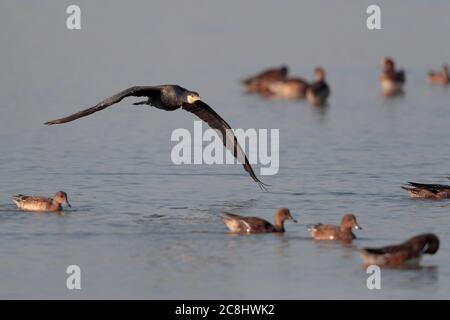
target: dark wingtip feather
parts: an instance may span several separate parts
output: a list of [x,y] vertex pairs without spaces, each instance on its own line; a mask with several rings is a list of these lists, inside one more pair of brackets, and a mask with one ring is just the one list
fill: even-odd
[[260,189],[265,192],[269,192],[268,187],[269,189],[272,185],[264,183],[255,176],[252,176],[253,180],[257,183]]
[[271,185],[266,184],[260,181],[257,182],[260,189],[265,192],[269,192],[269,187],[271,187]]
[[60,119],[57,119],[48,121],[43,124],[45,125],[51,125],[64,123],[64,118]]

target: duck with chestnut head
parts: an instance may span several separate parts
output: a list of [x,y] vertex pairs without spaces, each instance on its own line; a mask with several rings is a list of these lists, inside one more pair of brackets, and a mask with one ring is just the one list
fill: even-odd
[[382,60],[382,64],[383,68],[380,76],[381,94],[386,97],[390,97],[399,95],[403,94],[403,86],[406,81],[405,72],[402,70],[396,70],[394,59],[386,57]]
[[340,225],[332,225],[319,223],[314,225],[309,225],[308,230],[310,231],[311,235],[314,240],[335,240],[350,241],[356,238],[352,231],[353,228],[358,230],[362,229],[357,222],[356,218],[354,214],[345,214],[342,218]]
[[62,205],[65,204],[71,208],[67,195],[64,191],[58,191],[53,198],[50,198],[42,196],[28,196],[20,194],[12,197],[12,201],[16,204],[17,208],[23,211],[50,212],[62,211],[63,208]]
[[292,217],[289,209],[285,208],[281,208],[276,211],[275,216],[275,221],[273,225],[271,223],[261,218],[257,217],[246,217],[238,215],[228,213],[223,217],[223,221],[230,231],[232,233],[281,233],[285,232],[284,223],[287,220],[291,220],[296,223],[298,222]]
[[415,236],[400,244],[387,246],[378,248],[364,248],[359,251],[360,255],[365,265],[374,265],[392,267],[409,266],[413,267],[418,266],[423,255],[424,254],[428,254],[433,255],[439,250],[439,238],[434,234],[428,233],[430,234],[422,234]]
[[314,71],[315,81],[307,87],[306,92],[306,97],[309,103],[316,106],[324,106],[331,92],[329,87],[325,79],[325,70],[321,67],[317,67]]

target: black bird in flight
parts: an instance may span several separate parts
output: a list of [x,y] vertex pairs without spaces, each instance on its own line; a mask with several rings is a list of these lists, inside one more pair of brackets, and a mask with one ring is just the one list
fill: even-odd
[[45,125],[61,124],[69,122],[89,115],[102,110],[121,101],[127,97],[146,97],[146,100],[135,103],[133,105],[149,105],[167,111],[173,111],[181,108],[192,113],[205,122],[212,128],[221,132],[220,136],[224,144],[243,165],[245,169],[256,183],[264,190],[269,186],[258,179],[251,166],[244,152],[238,142],[229,124],[223,119],[209,106],[200,100],[199,94],[176,85],[162,85],[158,86],[135,86],[122,91],[117,94],[105,99],[92,107],[63,118],[46,122]]

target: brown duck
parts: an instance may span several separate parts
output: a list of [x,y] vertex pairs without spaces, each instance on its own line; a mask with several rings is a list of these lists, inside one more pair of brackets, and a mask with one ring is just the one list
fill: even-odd
[[441,71],[430,71],[427,77],[428,82],[431,84],[437,84],[448,85],[450,81],[449,69],[447,64],[444,64]]
[[268,93],[268,86],[270,82],[282,80],[286,78],[288,73],[288,66],[283,65],[278,68],[274,68],[268,69],[263,71],[258,74],[251,76],[247,78],[242,81],[247,93]]
[[227,214],[223,217],[223,221],[232,233],[280,233],[285,232],[284,225],[284,221],[291,220],[296,223],[297,222],[292,216],[288,208],[281,208],[276,211],[275,217],[275,222],[273,225],[267,221],[263,219],[256,217],[245,217],[233,214]]
[[423,254],[435,254],[439,248],[439,238],[433,234],[422,234],[411,238],[405,242],[401,244],[377,248],[365,248],[360,251],[360,255],[365,265],[373,265],[393,267],[404,266],[417,266],[419,263]]
[[270,81],[267,85],[267,96],[276,98],[289,99],[301,99],[305,98],[307,89],[309,85],[304,79],[298,78],[287,78],[280,80],[274,81]]
[[68,202],[68,198],[66,193],[62,191],[58,191],[53,198],[49,198],[41,196],[26,196],[21,194],[17,195],[12,198],[18,209],[25,211],[51,212],[61,211],[63,209],[61,204],[65,204],[70,207],[71,207],[70,203]]
[[315,80],[312,84],[307,87],[306,92],[306,97],[309,103],[316,106],[321,106],[325,105],[327,100],[330,95],[330,89],[325,79],[325,71],[322,67],[317,67],[314,71]]
[[431,200],[440,200],[450,198],[450,185],[432,184],[426,184],[422,183],[408,182],[408,185],[402,186],[400,187],[407,191],[411,198]]
[[356,238],[352,231],[352,228],[359,229],[363,229],[357,224],[356,217],[352,214],[345,214],[342,219],[340,226],[332,225],[328,225],[320,223],[313,225],[309,225],[308,229],[315,240],[335,240],[350,241]]
[[382,61],[383,69],[381,73],[380,78],[381,92],[383,96],[389,97],[398,95],[403,93],[403,86],[406,80],[405,73],[403,70],[396,70],[394,61],[390,58],[384,58]]

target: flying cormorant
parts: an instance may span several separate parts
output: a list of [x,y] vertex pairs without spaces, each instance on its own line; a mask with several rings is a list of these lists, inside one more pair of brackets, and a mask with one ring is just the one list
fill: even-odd
[[162,85],[158,86],[135,86],[127,89],[100,102],[96,105],[92,107],[63,118],[46,122],[45,124],[49,125],[66,123],[102,110],[110,106],[119,102],[125,98],[130,96],[139,97],[147,97],[147,100],[135,103],[133,105],[148,105],[168,111],[173,111],[181,108],[194,114],[209,125],[212,128],[220,131],[222,140],[224,144],[243,165],[245,169],[256,183],[264,190],[267,185],[259,180],[253,170],[244,152],[238,142],[228,123],[223,119],[209,106],[200,100],[199,94],[176,85]]

